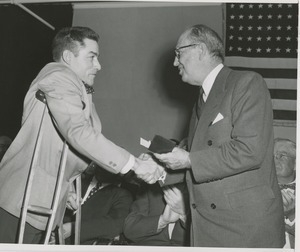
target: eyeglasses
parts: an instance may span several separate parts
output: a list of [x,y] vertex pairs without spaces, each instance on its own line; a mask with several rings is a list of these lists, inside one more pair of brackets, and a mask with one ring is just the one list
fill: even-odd
[[279,160],[280,159],[284,158],[282,157],[294,158],[296,157],[292,156],[291,156],[285,153],[279,153],[279,152],[275,154],[274,157]]
[[182,46],[180,47],[175,49],[175,55],[178,60],[179,60],[181,55],[181,51],[179,50],[186,48],[187,48],[198,45],[200,44],[189,44],[191,45]]

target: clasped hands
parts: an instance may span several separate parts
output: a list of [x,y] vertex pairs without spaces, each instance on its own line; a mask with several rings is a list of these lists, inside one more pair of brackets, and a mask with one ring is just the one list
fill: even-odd
[[295,196],[294,192],[288,189],[285,189],[281,191],[283,202],[284,212],[288,212],[295,209]]
[[162,176],[165,168],[160,165],[153,159],[151,155],[143,153],[139,156],[140,157],[135,159],[135,164],[133,168],[134,171],[137,177],[143,180],[149,184],[153,184]]
[[163,175],[165,168],[172,169],[172,170],[187,169],[191,168],[191,162],[189,157],[189,153],[186,149],[186,139],[181,141],[178,147],[174,147],[172,152],[161,154],[153,153],[154,157],[161,163],[161,165],[153,159],[153,155],[142,153],[138,159],[136,157],[136,162],[134,170],[138,178],[139,178],[150,184],[154,183]]

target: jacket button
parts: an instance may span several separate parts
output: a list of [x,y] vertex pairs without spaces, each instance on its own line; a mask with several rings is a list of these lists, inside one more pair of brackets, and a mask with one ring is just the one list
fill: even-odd
[[217,208],[216,207],[216,206],[213,202],[211,205],[212,210],[213,209]]
[[194,208],[196,208],[196,204],[194,202],[192,205],[192,208],[196,209]]
[[211,146],[212,144],[212,140],[208,140],[208,143],[207,141],[208,146]]

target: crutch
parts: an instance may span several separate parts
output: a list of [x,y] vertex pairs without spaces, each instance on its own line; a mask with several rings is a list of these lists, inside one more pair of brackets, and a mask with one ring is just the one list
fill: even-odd
[[[76,203],[78,207],[78,208],[76,212],[75,219],[75,230],[74,245],[80,245],[80,239],[81,221],[81,205],[80,201],[81,195],[81,176],[78,176],[76,179],[76,196],[77,194]],[[58,234],[59,244],[65,244],[65,242],[63,234],[63,223],[62,221],[58,229]]]
[[45,215],[49,217],[46,229],[46,234],[44,244],[48,244],[52,230],[55,217],[57,209],[62,186],[63,179],[66,163],[68,148],[66,141],[64,141],[62,154],[60,162],[53,200],[51,208],[47,208],[33,205],[29,205],[29,201],[35,172],[37,165],[37,159],[39,155],[41,147],[41,142],[43,134],[43,121],[47,105],[45,96],[43,92],[39,90],[36,93],[36,98],[41,101],[45,104],[43,110],[38,132],[36,141],[34,149],[34,153],[32,158],[25,190],[25,194],[22,207],[20,221],[20,225],[18,237],[18,244],[23,243],[26,220],[28,212],[40,215]]
[[75,233],[74,244],[76,245],[80,245],[80,239],[81,221],[81,201],[80,203],[81,195],[81,176],[78,176],[76,179],[76,189],[77,197],[76,202],[78,207],[75,218]]

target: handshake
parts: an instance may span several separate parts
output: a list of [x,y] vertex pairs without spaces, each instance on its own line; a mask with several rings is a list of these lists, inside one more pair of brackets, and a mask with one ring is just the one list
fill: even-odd
[[[133,168],[138,178],[139,178],[150,184],[154,183],[166,173],[164,168],[174,170],[191,169],[191,162],[187,148],[187,139],[184,139],[175,147],[172,146],[172,151],[170,148],[168,153],[165,149],[162,153],[162,149],[161,145],[166,141],[160,137],[156,137],[154,143],[157,143],[152,146],[152,142],[150,148],[154,155],[146,154],[140,154],[139,158],[135,158],[135,163]],[[152,158],[154,157],[157,161]]]
[[140,158],[135,158],[135,163],[132,169],[135,173],[138,178],[143,180],[149,184],[154,184],[158,179],[164,175],[165,168],[157,163],[152,157],[151,155],[143,153],[138,157]]

